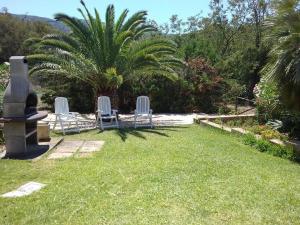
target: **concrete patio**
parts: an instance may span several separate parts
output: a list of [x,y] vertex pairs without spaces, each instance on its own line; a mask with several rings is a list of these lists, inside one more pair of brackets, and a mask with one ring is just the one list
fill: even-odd
[[[192,124],[194,120],[194,119],[207,115],[205,114],[200,114],[193,113],[189,114],[153,114],[153,125],[156,126],[168,126],[187,125]],[[80,114],[78,117],[80,121],[80,124],[79,124],[82,129],[91,129],[95,128],[95,115],[93,114]],[[120,128],[133,127],[134,125],[134,115],[132,114],[119,114],[119,120]],[[43,120],[44,122],[48,122],[50,125],[50,129],[52,129],[54,124],[55,119],[55,115],[53,113],[49,113],[48,117]],[[57,124],[55,130],[60,130],[60,126],[61,125]]]

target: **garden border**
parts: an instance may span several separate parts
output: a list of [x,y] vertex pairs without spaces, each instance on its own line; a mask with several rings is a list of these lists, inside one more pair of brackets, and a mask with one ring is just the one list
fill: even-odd
[[[256,137],[257,141],[258,139],[262,139],[264,138],[260,135],[255,134],[251,132],[239,127],[235,127],[233,128],[221,125],[214,122],[213,121],[217,119],[221,119],[223,121],[245,118],[252,118],[258,116],[255,114],[250,114],[246,115],[228,115],[204,116],[200,116],[194,119],[194,123],[201,124],[199,125],[209,126],[230,133],[240,135],[245,135],[252,134]],[[297,158],[300,158],[300,141],[284,141],[277,139],[273,139],[267,140],[269,139],[264,139],[265,140],[275,145],[285,147],[292,147],[295,152],[297,156]]]

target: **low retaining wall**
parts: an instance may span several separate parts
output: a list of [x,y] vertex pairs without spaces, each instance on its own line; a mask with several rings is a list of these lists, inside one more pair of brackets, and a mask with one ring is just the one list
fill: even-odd
[[195,120],[195,121],[199,121],[204,120],[213,121],[217,119],[219,119],[223,121],[227,121],[237,119],[243,119],[254,118],[258,115],[254,114],[247,114],[245,115],[212,115],[214,116],[209,115],[197,116]]
[[[239,127],[233,128],[232,128],[215,123],[207,119],[198,119],[200,118],[194,120],[194,122],[201,125],[208,126],[215,128],[231,133],[241,135],[253,134],[257,139],[261,139],[263,138],[259,135],[253,133],[242,128],[237,128]],[[300,141],[284,141],[277,139],[269,139],[271,140],[266,140],[273,144],[282,146],[286,146],[291,147],[295,150],[299,158],[300,156]],[[230,119],[237,118],[242,118],[239,116],[234,116],[236,117],[231,116]],[[220,116],[218,117],[219,118],[214,117],[210,117],[212,120],[220,118]],[[226,116],[221,116],[222,117],[224,118]],[[245,118],[245,116],[242,117]]]

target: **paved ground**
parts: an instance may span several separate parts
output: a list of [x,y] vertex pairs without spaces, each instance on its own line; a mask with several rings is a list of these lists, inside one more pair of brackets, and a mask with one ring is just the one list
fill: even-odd
[[[154,126],[167,126],[186,125],[191,124],[193,123],[193,119],[200,116],[204,116],[206,114],[198,114],[192,113],[194,114],[153,114],[153,122]],[[95,115],[93,114],[82,114],[78,116],[80,123],[81,128],[94,128],[95,126]],[[132,127],[134,124],[134,115],[130,114],[119,114],[120,127]],[[50,127],[52,130],[54,123],[55,119],[55,115],[51,113],[43,120],[50,123]],[[60,127],[58,123],[55,129],[56,130],[60,130]],[[145,123],[147,122],[144,118],[141,123]],[[73,127],[71,124],[71,128]]]
[[48,159],[58,159],[72,157],[70,156],[76,155],[76,157],[88,157],[92,155],[92,153],[97,152],[95,151],[100,151],[104,144],[104,141],[64,141],[58,145],[56,149],[54,149],[52,153],[48,156]]

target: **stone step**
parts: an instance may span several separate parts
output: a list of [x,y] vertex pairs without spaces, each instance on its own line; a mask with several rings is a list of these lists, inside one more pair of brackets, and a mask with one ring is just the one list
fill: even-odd
[[96,152],[101,150],[105,142],[103,141],[87,141],[81,140],[83,141],[64,141],[59,145],[57,147],[48,157],[48,159],[59,159],[71,157],[75,155],[79,157],[88,157],[92,155],[92,153]]

